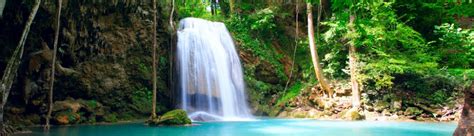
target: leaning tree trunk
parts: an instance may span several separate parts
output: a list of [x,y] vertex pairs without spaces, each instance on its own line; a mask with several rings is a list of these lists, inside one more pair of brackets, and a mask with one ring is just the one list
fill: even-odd
[[466,89],[465,91],[465,95],[464,104],[461,115],[461,120],[460,118],[458,126],[456,129],[453,135],[456,136],[474,136],[474,82],[472,82],[470,89]]
[[[323,89],[324,90],[328,93],[329,97],[332,97],[333,93],[333,91],[330,87],[322,73],[321,67],[320,65],[319,58],[316,47],[315,42],[314,35],[314,31],[312,9],[312,5],[309,3],[307,3],[307,8],[308,28],[308,33],[309,43],[312,59],[313,65],[315,70],[316,76],[319,82]],[[318,21],[319,23],[319,18]]]
[[157,27],[157,5],[156,0],[153,0],[153,61],[152,63],[153,71],[152,75],[153,74],[152,78],[153,84],[152,109],[152,118],[156,118],[156,104],[157,86],[157,79],[156,74],[157,76],[156,70],[157,66],[156,65],[156,55],[157,41],[156,37],[157,35],[156,31]]
[[[356,63],[357,65],[356,52],[356,48],[353,42],[349,42],[349,57],[350,77],[352,88],[352,105],[354,108],[358,108],[360,105],[360,94],[359,87],[357,79],[357,68]],[[351,33],[355,33],[354,23],[355,19],[355,16],[351,14],[349,24],[349,28]]]
[[57,52],[57,47],[59,35],[60,23],[61,10],[62,4],[62,0],[58,0],[57,6],[56,17],[57,24],[56,25],[55,37],[53,45],[53,53],[51,67],[50,84],[50,88],[48,96],[49,96],[48,103],[49,101],[48,112],[46,118],[46,124],[44,128],[45,130],[49,130],[50,126],[50,120],[53,108],[53,93],[55,74],[55,68]]
[[32,23],[40,6],[41,0],[35,0],[35,4],[29,17],[27,21],[23,32],[19,43],[14,52],[12,56],[9,60],[4,72],[2,79],[0,82],[0,92],[2,96],[2,98],[0,106],[0,119],[1,131],[4,131],[4,117],[3,119],[5,105],[7,102],[9,94],[20,64],[24,50],[24,45],[25,43]]

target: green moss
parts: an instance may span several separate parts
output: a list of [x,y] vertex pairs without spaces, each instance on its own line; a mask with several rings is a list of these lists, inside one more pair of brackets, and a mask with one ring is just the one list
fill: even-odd
[[174,110],[173,110],[166,113],[162,116],[157,119],[153,119],[148,122],[151,125],[183,125],[190,124],[192,123],[190,119],[188,118],[187,114],[184,110],[178,109]]

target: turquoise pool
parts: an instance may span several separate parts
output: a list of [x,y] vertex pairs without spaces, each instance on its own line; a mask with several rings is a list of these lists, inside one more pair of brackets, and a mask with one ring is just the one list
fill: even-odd
[[329,135],[339,136],[344,135],[369,136],[377,136],[381,135],[386,136],[451,136],[456,127],[456,123],[433,123],[411,122],[399,122],[345,121],[330,121],[302,119],[261,119],[257,121],[233,122],[195,122],[196,126],[156,127],[150,127],[140,123],[117,124],[111,125],[87,125],[71,126],[53,127],[48,133],[42,132],[42,128],[34,128],[32,134],[22,134],[32,136],[147,136],[151,135],[162,136],[309,136],[320,135],[324,136]]

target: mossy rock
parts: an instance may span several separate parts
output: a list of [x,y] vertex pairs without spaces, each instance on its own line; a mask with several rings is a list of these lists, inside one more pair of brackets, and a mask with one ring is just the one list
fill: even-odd
[[358,109],[354,108],[347,110],[344,114],[344,118],[348,120],[360,120],[364,119],[364,116],[359,113]]
[[187,114],[184,110],[178,109],[177,110],[173,110],[166,113],[162,116],[156,119],[152,119],[148,121],[148,124],[154,126],[161,126],[166,125],[164,126],[173,125],[185,125],[190,124],[192,123]]
[[422,114],[424,112],[418,108],[414,107],[409,107],[405,110],[404,115],[408,116],[412,115],[416,115],[415,116]]

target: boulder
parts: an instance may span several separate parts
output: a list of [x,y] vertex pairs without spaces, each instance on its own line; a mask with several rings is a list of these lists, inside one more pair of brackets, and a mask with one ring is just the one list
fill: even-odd
[[162,116],[148,121],[148,124],[153,126],[172,125],[187,125],[192,123],[190,119],[188,118],[187,114],[184,110],[178,109],[177,110],[173,110],[166,113]]
[[363,117],[359,112],[357,108],[353,108],[349,109],[349,110],[345,112],[344,117],[344,119],[349,120],[360,120],[364,119],[364,115]]

